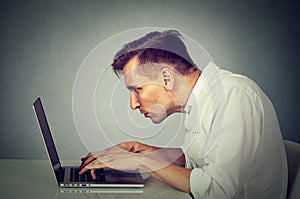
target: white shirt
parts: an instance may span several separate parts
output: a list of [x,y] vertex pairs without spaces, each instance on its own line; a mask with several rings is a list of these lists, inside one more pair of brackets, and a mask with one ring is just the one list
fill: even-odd
[[269,99],[255,83],[247,77],[239,75],[220,69],[213,63],[209,63],[202,73],[195,86],[185,108],[186,114],[185,124],[186,132],[184,145],[181,147],[185,153],[186,163],[186,168],[193,168],[190,178],[190,185],[192,194],[196,198],[223,199],[227,198],[250,199],[286,199],[287,175],[287,165],[286,156],[279,126],[275,111]]

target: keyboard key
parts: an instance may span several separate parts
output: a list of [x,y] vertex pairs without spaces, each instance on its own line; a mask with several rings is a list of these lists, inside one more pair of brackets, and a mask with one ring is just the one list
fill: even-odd
[[61,182],[64,180],[64,176],[65,170],[63,168],[59,168],[59,169],[55,171],[55,174],[58,181]]
[[105,182],[105,176],[104,169],[99,169],[96,171],[97,177],[98,182]]
[[80,174],[80,182],[86,182],[86,174],[82,174],[81,176]]
[[75,172],[77,171],[75,169],[74,174],[74,182],[79,182],[79,174]]
[[73,182],[74,180],[74,169],[72,167],[70,170],[70,182]]
[[93,180],[91,175],[90,172],[86,172],[87,180],[88,182],[92,182]]

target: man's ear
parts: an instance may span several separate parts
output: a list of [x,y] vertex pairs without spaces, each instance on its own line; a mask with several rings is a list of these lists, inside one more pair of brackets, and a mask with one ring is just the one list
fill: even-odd
[[173,88],[174,82],[174,75],[172,70],[168,68],[163,68],[161,71],[161,78],[163,85],[167,88],[171,90]]

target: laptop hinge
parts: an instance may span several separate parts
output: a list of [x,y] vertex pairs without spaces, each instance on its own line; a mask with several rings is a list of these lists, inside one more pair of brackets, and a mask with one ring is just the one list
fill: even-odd
[[53,166],[54,171],[55,170],[59,169],[61,166],[59,163]]

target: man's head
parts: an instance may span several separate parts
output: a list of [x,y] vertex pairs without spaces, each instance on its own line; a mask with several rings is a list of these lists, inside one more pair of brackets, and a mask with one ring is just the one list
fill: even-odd
[[158,32],[152,32],[137,40],[131,42],[123,46],[121,50],[117,52],[112,63],[113,69],[118,76],[123,74],[125,78],[125,83],[130,92],[130,105],[132,109],[139,109],[141,113],[150,118],[154,123],[158,123],[165,119],[169,115],[175,112],[182,112],[181,92],[175,92],[182,90],[183,86],[185,80],[179,80],[179,77],[187,77],[198,71],[195,65],[190,57],[184,44],[180,33],[174,30],[168,30],[170,31]]
[[126,44],[117,52],[112,63],[113,69],[117,75],[122,74],[123,68],[128,61],[134,57],[137,56],[139,64],[154,63],[164,63],[172,66],[180,73],[184,75],[190,72],[190,69],[192,69],[196,66],[192,60],[187,50],[185,45],[182,40],[182,35],[178,31],[174,30],[167,30],[169,31],[159,32],[157,31],[148,33],[145,36],[133,41]]

